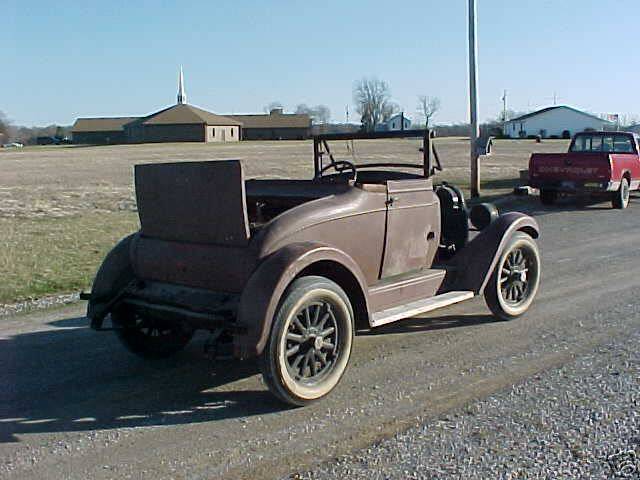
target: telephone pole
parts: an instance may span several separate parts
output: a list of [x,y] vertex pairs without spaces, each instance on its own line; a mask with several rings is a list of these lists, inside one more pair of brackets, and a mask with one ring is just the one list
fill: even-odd
[[503,130],[503,134],[506,134],[505,127],[506,129],[507,115],[507,91],[505,88],[502,99],[503,105],[503,120],[502,124]]
[[478,122],[477,69],[477,22],[476,17],[477,11],[476,4],[476,0],[469,0],[468,5],[468,15],[469,57],[470,121],[470,185],[471,197],[478,197],[480,194],[480,174],[478,148],[479,128]]

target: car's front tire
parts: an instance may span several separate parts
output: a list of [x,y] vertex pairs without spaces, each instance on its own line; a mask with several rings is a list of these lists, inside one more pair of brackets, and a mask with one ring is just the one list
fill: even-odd
[[273,322],[269,339],[260,358],[260,364],[264,380],[273,394],[286,403],[297,406],[302,406],[324,397],[334,389],[344,374],[350,357],[354,333],[354,318],[352,306],[346,293],[335,282],[319,276],[307,276],[294,280],[283,296]]
[[522,315],[527,311],[534,299],[538,289],[540,280],[540,254],[536,243],[528,234],[521,232],[516,232],[505,249],[504,249],[486,286],[484,292],[485,302],[496,318],[503,320],[512,320]]
[[186,326],[171,322],[165,322],[161,320],[143,317],[129,310],[122,308],[111,313],[111,318],[120,341],[129,351],[143,358],[150,359],[166,358],[183,349],[193,337],[194,331]]
[[629,202],[630,196],[630,186],[627,178],[623,177],[620,186],[618,190],[613,194],[612,203],[613,208],[618,209],[623,209],[627,208]]

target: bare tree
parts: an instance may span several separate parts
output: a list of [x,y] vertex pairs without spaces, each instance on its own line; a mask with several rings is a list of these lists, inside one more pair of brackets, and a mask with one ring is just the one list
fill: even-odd
[[326,105],[318,105],[314,107],[310,107],[304,103],[297,105],[295,113],[300,114],[304,114],[308,115],[312,119],[314,123],[318,123],[323,124],[328,123],[331,115],[330,110]]
[[10,125],[9,121],[4,113],[0,110],[0,144],[7,143],[10,135]]
[[622,127],[629,127],[634,126],[640,123],[640,116],[639,116],[635,114],[620,114],[618,118],[619,125]]
[[304,114],[311,115],[312,111],[311,107],[304,103],[303,103],[296,105],[295,113],[298,114]]
[[498,122],[505,122],[523,115],[530,112],[526,111],[517,111],[510,109],[505,110],[507,111],[501,111],[498,116],[496,120]]
[[417,108],[419,113],[423,116],[425,124],[425,128],[429,128],[430,121],[440,109],[441,103],[439,97],[433,97],[421,95],[418,98],[418,104]]
[[272,110],[277,109],[282,109],[284,108],[282,103],[278,101],[273,101],[263,107],[264,112],[269,114]]
[[329,108],[325,105],[320,104],[314,107],[314,120],[319,123],[324,124],[329,123],[331,116],[331,112]]
[[353,99],[356,106],[356,111],[360,114],[362,127],[365,131],[373,131],[380,124],[392,116],[399,107],[390,101],[390,88],[386,82],[375,78],[367,78],[365,77],[355,83],[353,91]]

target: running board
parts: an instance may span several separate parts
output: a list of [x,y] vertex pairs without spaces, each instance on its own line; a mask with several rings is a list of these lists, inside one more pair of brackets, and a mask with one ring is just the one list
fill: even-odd
[[460,302],[474,297],[473,291],[452,291],[425,299],[422,299],[403,305],[386,309],[373,314],[372,319],[371,326],[375,327],[411,317]]

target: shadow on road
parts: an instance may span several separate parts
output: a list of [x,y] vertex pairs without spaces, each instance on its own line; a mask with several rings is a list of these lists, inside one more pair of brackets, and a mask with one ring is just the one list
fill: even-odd
[[142,360],[126,352],[111,332],[96,332],[89,329],[85,318],[70,318],[51,322],[53,329],[16,335],[0,341],[0,442],[16,442],[18,434],[98,430],[129,427],[186,424],[250,416],[283,410],[287,407],[277,401],[266,389],[256,390],[254,381],[248,386],[238,381],[255,375],[258,371],[256,363],[233,361],[215,362],[206,358],[201,351],[204,338],[197,337],[184,352],[171,359],[155,362]]
[[[266,388],[256,389],[256,382],[241,382],[259,372],[254,362],[227,361],[213,362],[202,355],[204,336],[196,337],[185,351],[170,359],[159,361],[145,361],[126,352],[112,333],[89,330],[86,318],[78,317],[53,321],[46,325],[47,330],[20,334],[0,340],[0,442],[18,442],[20,434],[100,430],[127,427],[174,425],[233,419],[281,411],[287,408],[270,394]],[[434,318],[415,318],[370,330],[359,331],[358,335],[382,335],[428,331],[478,325],[495,321],[492,316],[453,315]]]
[[[525,196],[521,197],[512,197],[512,201],[499,206],[500,212],[515,211],[520,211],[536,217],[561,212],[587,212],[614,211],[609,200],[601,197],[579,196],[571,196],[559,198],[553,205],[547,206],[541,204],[538,196]],[[640,199],[640,195],[631,195],[632,204]]]

